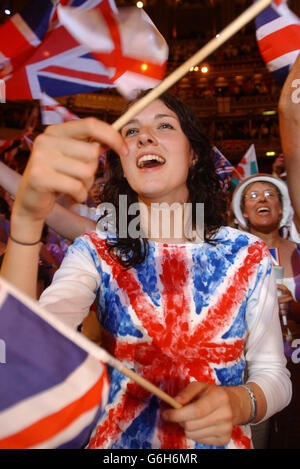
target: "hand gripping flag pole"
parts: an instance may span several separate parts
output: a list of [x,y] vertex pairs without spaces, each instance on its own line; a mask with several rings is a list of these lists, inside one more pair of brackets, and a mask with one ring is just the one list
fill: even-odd
[[247,24],[272,3],[272,0],[259,0],[253,4],[214,38],[211,40],[202,48],[167,77],[157,86],[150,91],[149,93],[134,104],[118,119],[112,124],[115,129],[119,130],[137,114],[153,101],[182,78],[193,67],[197,65],[205,59],[216,50],[225,42]]
[[26,306],[54,328],[60,333],[97,360],[116,369],[151,393],[167,403],[174,408],[181,408],[182,406],[176,400],[144,378],[125,366],[120,361],[116,359],[98,345],[95,344],[80,333],[68,326],[55,316],[51,314],[44,309],[35,301],[7,282],[0,276],[0,308],[1,306],[1,294],[9,293],[21,301]]

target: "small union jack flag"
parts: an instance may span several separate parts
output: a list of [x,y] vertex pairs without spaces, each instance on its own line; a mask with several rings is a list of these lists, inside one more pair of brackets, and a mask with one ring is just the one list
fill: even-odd
[[85,447],[101,413],[107,398],[108,386],[106,366],[89,351],[91,344],[77,332],[79,343],[85,340],[83,348],[74,343],[74,331],[62,326],[46,312],[37,304],[0,278],[0,449],[79,449]]
[[282,85],[286,78],[292,65],[295,61],[300,51],[300,19],[289,9],[285,0],[275,2],[256,17],[256,34],[259,48],[263,58],[268,68],[278,82]]
[[216,172],[219,176],[221,180],[222,190],[226,191],[227,190],[228,190],[230,186],[230,182],[234,168],[231,164],[220,151],[217,147],[213,147],[213,149],[215,153],[216,158],[215,163]]

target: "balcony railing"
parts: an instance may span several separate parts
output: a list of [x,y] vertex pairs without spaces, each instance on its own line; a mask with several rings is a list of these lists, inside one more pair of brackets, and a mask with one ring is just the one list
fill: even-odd
[[[259,95],[235,97],[218,97],[214,96],[202,97],[197,97],[197,88],[186,87],[178,90],[177,95],[185,102],[201,117],[216,115],[246,115],[259,113],[264,110],[276,110],[278,105],[279,95],[263,94]],[[86,93],[72,96],[68,98],[60,98],[59,101],[74,111],[91,112],[103,111],[115,114],[121,113],[127,101],[121,96],[105,94],[92,94]]]

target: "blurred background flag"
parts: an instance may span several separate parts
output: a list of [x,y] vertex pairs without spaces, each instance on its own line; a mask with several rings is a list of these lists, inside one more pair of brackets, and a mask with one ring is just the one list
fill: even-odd
[[111,73],[112,81],[122,94],[129,98],[134,97],[135,90],[151,88],[157,85],[164,75],[168,56],[168,47],[166,42],[144,10],[134,7],[120,9],[117,14],[113,10],[107,8],[104,4],[103,8],[97,8],[87,11],[83,11],[70,7],[58,7],[58,14],[60,21],[68,30],[73,37],[92,51],[92,55],[98,59]]
[[233,189],[242,181],[247,178],[258,173],[258,167],[255,148],[254,144],[252,144],[247,151],[241,160],[235,168],[233,174],[232,173],[231,188]]
[[[85,447],[107,400],[108,382],[106,367],[96,356],[103,350],[75,331],[60,323],[48,313],[41,309],[37,303],[22,294],[0,278],[0,443],[0,449],[55,448],[77,449]],[[74,338],[74,333],[85,346],[80,347]],[[98,352],[94,355],[88,352],[96,348]]]
[[214,146],[213,148],[216,157],[215,162],[216,173],[218,174],[221,180],[222,188],[223,191],[227,191],[229,188],[232,175],[234,168],[231,164],[220,151],[217,147]]
[[0,77],[4,77],[14,71],[27,60],[34,51],[41,43],[45,34],[49,27],[50,22],[55,10],[55,6],[51,0],[32,0],[21,12],[14,15],[0,27]]
[[[90,55],[89,50],[78,43],[59,22],[57,18],[57,5],[55,10],[52,14],[53,22],[48,24],[48,29],[41,42],[33,51],[26,61],[22,63],[14,73],[6,77],[6,100],[39,99],[43,92],[53,97],[96,91],[113,85],[109,77],[109,72],[95,58]],[[105,6],[109,9],[116,8],[113,0],[84,0],[78,1],[74,0],[70,3],[76,5],[76,9],[82,10],[86,8],[96,7],[100,5]],[[68,3],[64,0],[63,3]]]
[[286,0],[274,2],[270,6],[257,16],[255,20],[257,41],[262,56],[269,70],[280,85],[284,83],[291,67],[295,61],[300,51],[300,19],[289,9]]
[[[126,97],[131,95],[132,90],[153,87],[163,78],[168,56],[168,46],[145,12],[135,7],[118,10],[113,0],[60,0],[50,16],[47,9],[45,22],[48,26],[43,29],[44,37],[34,41],[34,46],[29,46],[23,62],[18,56],[18,67],[13,69],[10,65],[13,61],[13,51],[2,51],[0,58],[0,67],[5,70],[6,100],[39,99],[43,92],[52,97],[64,96],[100,90],[104,88],[117,86],[121,93]],[[14,42],[12,32],[8,31],[9,42]],[[0,38],[4,36],[3,28],[6,23],[0,29]],[[35,32],[33,24],[31,31]]]

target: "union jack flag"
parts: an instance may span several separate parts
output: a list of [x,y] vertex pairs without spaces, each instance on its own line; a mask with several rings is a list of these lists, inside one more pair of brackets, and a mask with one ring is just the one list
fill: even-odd
[[[62,2],[50,15],[47,10],[47,18],[48,28],[44,34],[43,40],[35,41],[34,48],[28,46],[26,60],[22,63],[18,57],[18,68],[14,69],[11,75],[7,74],[13,68],[6,65],[9,61],[9,50],[3,55],[2,66],[6,68],[6,99],[39,99],[42,92],[54,97],[76,94],[95,91],[105,88],[118,86],[121,91],[137,88],[142,89],[143,85],[138,80],[138,86],[135,71],[139,70],[139,77],[142,81],[149,74],[156,84],[163,76],[166,64],[168,49],[165,42],[159,34],[154,25],[149,29],[149,22],[142,18],[136,22],[131,22],[131,15],[124,21],[124,13],[119,15],[113,0],[76,0],[72,2]],[[96,41],[86,43],[85,38],[89,36],[91,28],[86,26],[86,12],[89,20],[100,28]],[[157,56],[161,59],[162,53],[161,48],[156,47],[157,42],[150,39],[159,35],[163,48],[163,59],[159,63],[155,63]],[[153,62],[146,60],[147,69],[143,71],[144,62],[141,55],[148,59],[150,49],[154,58]],[[133,38],[130,44],[135,56],[126,49],[129,37]],[[151,47],[145,49],[144,45],[148,38]],[[136,33],[144,33],[143,43]],[[92,52],[96,42],[97,48],[93,56]],[[15,42],[12,36],[11,43]],[[79,31],[81,36],[77,39]],[[149,87],[149,81],[145,86]]]
[[0,28],[0,77],[3,77],[14,71],[25,62],[40,44],[49,27],[55,8],[51,0],[45,0],[41,3],[40,0],[33,0],[28,6],[23,9],[21,13],[17,13]]
[[230,182],[234,168],[231,164],[220,151],[217,147],[213,147],[214,152],[216,157],[215,164],[216,173],[218,174],[221,180],[222,190],[226,191],[227,190],[228,190],[230,186]]
[[0,449],[52,449],[56,448],[77,449],[85,447],[96,424],[106,401],[108,390],[108,381],[105,365],[86,350],[92,347],[99,348],[74,331],[85,344],[83,348],[74,343],[74,333],[70,336],[68,329],[51,320],[51,315],[40,308],[37,303],[26,297],[0,278]]
[[42,0],[32,0],[21,12],[16,14],[0,27],[0,77],[4,77],[23,65],[41,43],[46,33],[52,29],[58,26],[57,10],[56,7],[58,3],[62,5],[71,5],[80,8],[92,8],[100,0]]
[[[173,397],[192,380],[226,385],[237,385],[242,383],[245,366],[243,351],[246,331],[245,312],[247,292],[250,287],[252,298],[261,301],[255,287],[257,277],[267,279],[271,271],[268,249],[259,241],[249,243],[249,235],[227,228],[217,235],[218,247],[193,244],[177,246],[149,242],[149,254],[146,262],[136,265],[134,269],[126,270],[111,257],[106,246],[106,241],[95,233],[90,233],[77,240],[65,259],[66,264],[77,250],[94,263],[101,278],[99,308],[98,313],[103,329],[102,339],[106,349],[120,361]],[[135,449],[165,448],[182,449],[207,447],[186,438],[183,428],[165,421],[159,416],[166,405],[145,390],[129,380],[115,368],[110,371],[110,392],[107,406],[90,440],[88,448]],[[251,444],[248,426],[234,428],[229,448],[249,448]]]
[[286,78],[300,51],[300,20],[288,7],[286,1],[277,1],[257,16],[255,21],[256,25],[256,34],[259,48],[263,58],[266,63],[268,68],[278,82],[282,85]]
[[137,90],[153,88],[162,79],[166,66],[166,62],[168,55],[168,47],[164,39],[148,16],[145,11],[134,7],[120,9],[117,15],[103,3],[96,10],[81,12],[74,8],[58,8],[58,12],[61,23],[65,26],[74,38],[92,51],[92,55],[98,59],[110,72],[111,80],[122,94],[129,99],[134,97]]

